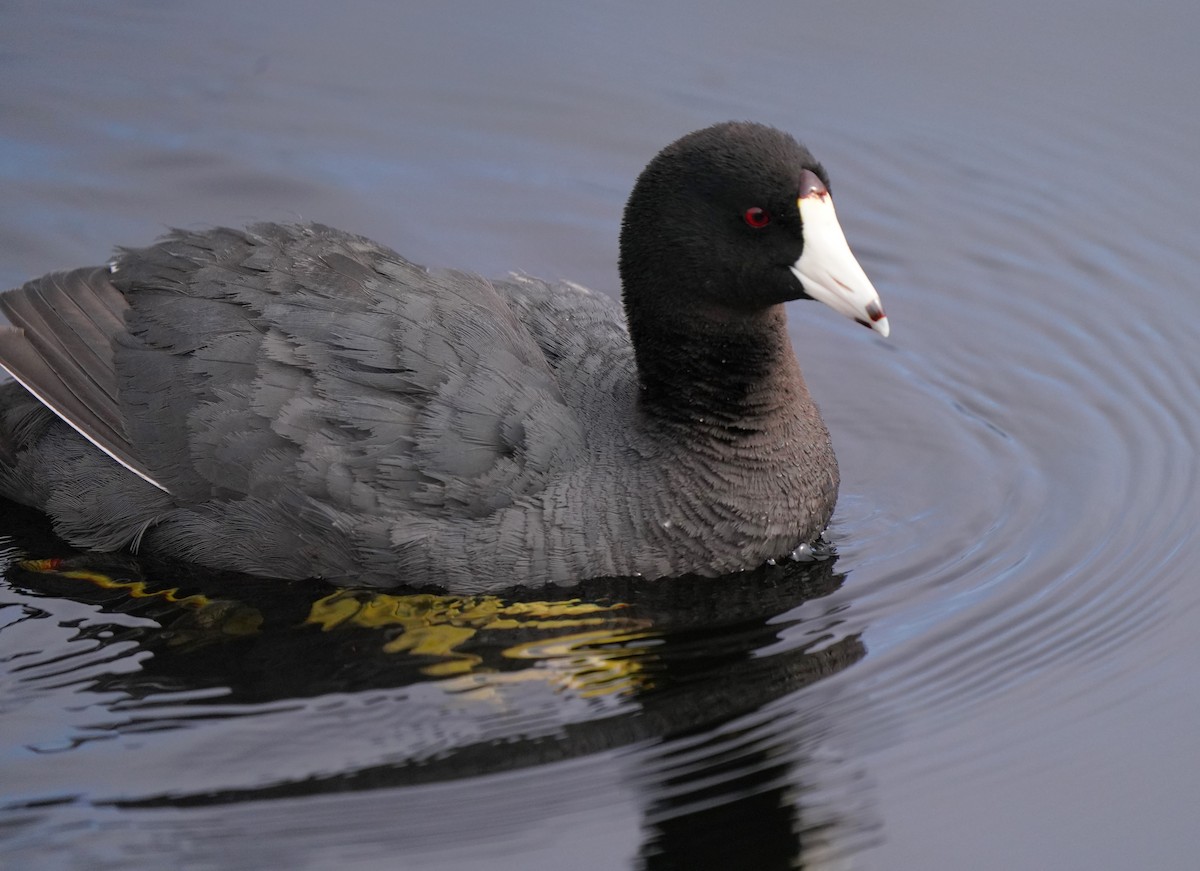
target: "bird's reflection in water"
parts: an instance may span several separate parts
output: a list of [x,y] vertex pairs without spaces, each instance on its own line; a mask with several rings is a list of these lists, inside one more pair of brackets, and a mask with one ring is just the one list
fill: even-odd
[[[124,795],[113,804],[124,807],[215,805],[270,799],[295,801],[334,792],[393,789],[528,767],[623,746],[642,756],[636,786],[643,799],[642,864],[648,868],[798,868],[809,845],[823,840],[820,827],[806,822],[798,766],[809,738],[788,719],[762,712],[766,706],[854,663],[866,653],[857,636],[837,637],[832,616],[809,627],[788,612],[839,587],[834,559],[781,564],[723,579],[600,579],[573,586],[513,590],[493,596],[448,596],[429,589],[369,590],[307,582],[273,582],[124,557],[73,554],[45,537],[18,543],[25,558],[10,565],[5,578],[12,588],[52,601],[56,596],[89,603],[106,613],[149,618],[106,630],[102,618],[78,629],[100,643],[135,642],[148,653],[135,672],[97,676],[97,686],[122,696],[116,732],[134,711],[142,730],[159,696],[219,687],[219,702],[250,705],[408,687],[434,687],[455,703],[442,714],[475,719],[480,728],[461,732],[472,737],[446,747],[444,732],[436,753],[416,739],[406,747],[391,743],[378,760],[336,772],[307,770],[301,759],[270,782],[243,783],[231,775],[227,788],[190,792],[176,781],[160,793]],[[396,695],[392,720],[405,722],[405,696]],[[212,695],[194,701],[202,709]]]

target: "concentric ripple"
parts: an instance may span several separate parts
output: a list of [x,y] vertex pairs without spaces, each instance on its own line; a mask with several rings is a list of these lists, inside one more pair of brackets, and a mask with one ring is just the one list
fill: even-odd
[[[907,171],[929,183],[905,206],[923,216],[915,225],[890,223],[871,234],[889,237],[910,260],[885,264],[888,274],[880,280],[897,328],[891,353],[878,353],[888,371],[848,406],[833,384],[827,403],[839,454],[851,475],[833,531],[853,580],[819,607],[845,610],[847,629],[864,631],[871,655],[851,679],[871,697],[868,720],[920,709],[923,728],[968,717],[976,704],[1015,686],[1069,670],[1074,694],[1111,677],[1105,657],[1154,630],[1170,613],[1168,591],[1183,581],[1197,550],[1194,529],[1197,472],[1193,434],[1200,430],[1197,361],[1185,354],[1196,311],[1179,311],[1178,287],[1189,285],[1192,259],[1181,238],[1129,239],[1127,212],[1100,207],[1109,193],[1101,156],[1094,156],[1093,187],[1055,188],[1047,178],[1061,168],[1038,142],[1010,142],[999,152],[989,143],[946,136],[965,166],[948,168],[916,162]],[[1138,190],[1144,209],[1170,208],[1171,190],[1147,185]],[[1071,174],[1087,175],[1088,155],[1072,155]],[[892,274],[905,276],[905,287],[888,288]],[[1003,184],[1011,176],[1027,182],[1015,191]],[[859,709],[846,715],[870,729]],[[1005,179],[987,167],[1005,166]]]

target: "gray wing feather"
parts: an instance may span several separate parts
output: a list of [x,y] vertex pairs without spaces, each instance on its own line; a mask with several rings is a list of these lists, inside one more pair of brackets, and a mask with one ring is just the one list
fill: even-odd
[[582,461],[586,440],[578,414],[566,401],[543,349],[491,283],[463,273],[430,273],[371,241],[320,226],[257,225],[245,231],[174,232],[150,248],[122,251],[112,267],[47,277],[3,296],[5,311],[24,332],[9,330],[0,343],[0,361],[49,407],[121,463],[182,500],[309,498],[352,512],[409,512],[445,518],[481,516],[538,490],[550,477]]
[[94,268],[46,275],[0,297],[0,309],[14,326],[0,329],[0,365],[73,428],[116,461],[148,481],[162,488],[136,453],[128,437],[119,405],[117,376],[113,366],[111,340],[124,327],[121,313],[125,303],[120,293],[111,285],[107,268]]

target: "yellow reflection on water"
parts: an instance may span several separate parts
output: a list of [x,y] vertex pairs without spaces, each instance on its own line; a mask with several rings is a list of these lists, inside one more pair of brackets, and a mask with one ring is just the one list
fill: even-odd
[[189,615],[188,621],[176,621],[171,628],[170,643],[174,646],[203,644],[226,637],[242,637],[252,635],[259,631],[263,621],[262,615],[257,609],[229,599],[213,599],[202,594],[180,595],[177,587],[155,589],[147,581],[121,579],[98,571],[72,567],[60,559],[21,560],[17,567],[30,572],[84,581],[100,589],[118,592],[132,599],[158,601],[183,610]]
[[[539,682],[587,699],[625,695],[650,686],[649,653],[657,638],[650,619],[632,617],[629,604],[589,602],[577,598],[558,601],[507,601],[494,596],[400,595],[345,587],[312,601],[302,624],[330,633],[359,630],[378,634],[380,654],[421,657],[420,672],[443,681],[447,692],[491,695],[508,685]],[[181,595],[177,587],[156,586],[154,581],[123,579],[66,559],[22,560],[19,567],[29,572],[75,580],[134,599],[155,601],[183,613],[164,622],[161,612],[156,619],[164,625],[160,636],[173,648],[193,648],[262,632],[264,616],[257,608],[228,598],[212,598],[203,594]]]
[[484,656],[462,650],[462,646],[482,633],[536,633],[540,636],[504,647],[500,655],[511,660],[537,660],[538,669],[494,674],[489,681],[546,680],[586,697],[629,691],[643,685],[637,656],[630,646],[649,637],[648,622],[625,618],[620,613],[629,607],[623,603],[601,604],[574,599],[559,601],[509,602],[493,596],[392,595],[345,588],[313,602],[307,622],[328,631],[348,626],[372,629],[400,629],[401,633],[381,646],[385,653],[405,652],[441,659],[421,670],[432,677],[462,676],[484,669]]

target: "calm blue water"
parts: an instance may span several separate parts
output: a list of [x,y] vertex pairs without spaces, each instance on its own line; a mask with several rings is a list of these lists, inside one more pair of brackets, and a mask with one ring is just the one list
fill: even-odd
[[34,572],[17,561],[67,555],[36,516],[4,507],[0,539],[0,866],[18,868],[780,868],[1195,868],[1200,667],[1196,438],[1200,392],[1196,226],[1200,10],[1188,3],[1023,3],[765,4],[733,7],[453,3],[416,11],[385,3],[9,3],[0,8],[0,277],[5,288],[49,270],[103,261],[114,244],[144,245],[166,227],[304,218],[372,236],[429,265],[569,278],[614,294],[619,213],[636,172],[667,141],[718,119],[752,118],[795,132],[831,170],[841,223],[885,301],[894,332],[886,342],[812,304],[793,307],[793,339],[839,452],[844,487],[831,534],[841,557],[808,570],[785,566],[720,588],[591,586],[523,601],[374,596],[311,585],[265,585],[121,559],[75,572]]

